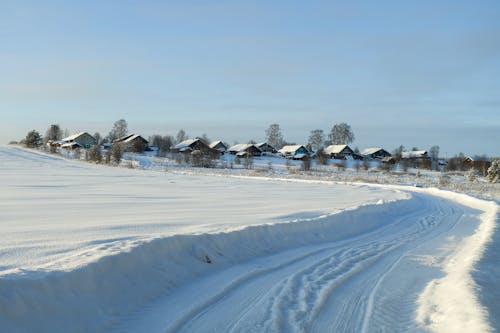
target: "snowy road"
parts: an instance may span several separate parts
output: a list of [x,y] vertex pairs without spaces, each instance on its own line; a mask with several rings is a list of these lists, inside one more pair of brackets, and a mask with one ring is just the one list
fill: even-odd
[[200,279],[197,283],[178,290],[136,315],[136,320],[123,322],[117,330],[124,332],[138,332],[145,329],[149,332],[385,332],[396,332],[424,330],[415,319],[417,299],[429,280],[443,276],[437,265],[450,253],[461,238],[472,233],[478,224],[475,211],[442,199],[416,194],[414,198],[414,211],[390,220],[380,228],[349,239],[298,248],[249,261]]
[[[498,288],[498,282],[488,272],[498,257],[498,241],[490,242],[498,219],[498,205],[458,194],[431,189],[334,183],[317,181],[238,178],[155,172],[106,167],[66,160],[16,148],[0,147],[0,331],[5,332],[384,332],[485,332],[497,330],[498,318],[488,317],[498,302],[483,296]],[[471,276],[474,269],[481,279],[479,289]],[[480,303],[485,298],[489,308]],[[487,262],[478,265],[483,256]]]

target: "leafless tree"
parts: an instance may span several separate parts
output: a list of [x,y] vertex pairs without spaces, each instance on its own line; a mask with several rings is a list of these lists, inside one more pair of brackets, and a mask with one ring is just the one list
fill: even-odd
[[348,144],[354,141],[355,137],[350,125],[346,123],[342,123],[338,124],[335,124],[332,128],[330,133],[329,134],[329,140],[331,144]]
[[121,162],[123,155],[123,148],[121,144],[119,143],[113,143],[110,149],[112,158],[115,163],[118,164]]
[[277,149],[279,149],[283,147],[284,143],[284,141],[282,133],[280,127],[280,125],[275,123],[276,124],[271,124],[267,130],[265,132],[268,145],[269,144]]
[[91,161],[97,163],[101,163],[102,161],[102,155],[100,150],[98,146],[92,146],[92,147],[88,149],[88,154],[87,156],[89,161]]
[[43,141],[46,143],[50,141],[57,141],[61,140],[62,136],[62,131],[59,125],[57,124],[52,124],[47,130]]
[[176,143],[179,143],[188,139],[189,137],[183,129],[179,130],[176,136]]
[[310,132],[308,143],[314,151],[319,152],[319,151],[323,146],[324,139],[324,135],[323,130],[319,129],[315,129]]
[[128,131],[128,125],[125,119],[120,119],[114,123],[112,130],[108,133],[108,138],[111,143],[118,139],[127,135]]

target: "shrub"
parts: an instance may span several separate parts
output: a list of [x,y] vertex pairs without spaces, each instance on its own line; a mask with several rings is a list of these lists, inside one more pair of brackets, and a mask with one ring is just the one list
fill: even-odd
[[494,183],[499,183],[500,181],[500,159],[498,159],[493,161],[488,169],[488,171],[487,178],[489,182]]
[[88,150],[88,154],[87,156],[89,161],[91,161],[97,163],[101,163],[102,161],[102,155],[100,150],[98,146],[93,146]]

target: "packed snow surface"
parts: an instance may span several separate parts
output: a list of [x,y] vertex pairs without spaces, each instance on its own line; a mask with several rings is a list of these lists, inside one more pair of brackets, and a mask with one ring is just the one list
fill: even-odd
[[[358,332],[392,331],[481,332],[493,331],[488,308],[481,304],[477,286],[471,275],[491,241],[498,214],[498,204],[443,191],[314,181],[299,181],[143,171],[101,166],[59,158],[13,147],[0,147],[0,331],[11,332]],[[498,286],[486,278],[480,286],[483,293]]]

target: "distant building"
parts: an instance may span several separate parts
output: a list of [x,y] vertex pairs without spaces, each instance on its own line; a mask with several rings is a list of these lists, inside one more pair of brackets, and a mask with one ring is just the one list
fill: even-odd
[[89,148],[96,145],[97,143],[96,139],[93,136],[86,132],[81,132],[76,134],[75,134],[62,139],[60,143],[61,147],[66,149],[85,148]]
[[305,158],[310,157],[311,153],[304,145],[287,145],[282,148],[278,151],[283,157],[287,158],[296,159],[300,160]]
[[383,149],[378,147],[372,147],[364,150],[362,153],[363,156],[370,159],[375,159],[382,160],[388,157],[389,157],[393,156],[390,153]]
[[211,143],[210,143],[209,147],[213,149],[219,150],[218,151],[222,154],[223,154],[227,152],[228,148],[222,141],[215,141]]
[[146,150],[148,150],[148,144],[149,142],[141,136],[137,134],[130,134],[125,136],[114,141],[114,143],[118,143],[123,144],[125,150],[130,151],[138,152],[142,152]]
[[417,151],[406,151],[401,153],[401,158],[404,159],[418,159],[429,158],[428,153],[426,150],[419,150]]
[[262,155],[262,151],[257,147],[253,144],[238,144],[229,148],[230,153],[239,157],[257,156],[261,156]]
[[354,152],[348,145],[331,145],[329,146],[324,148],[323,151],[326,154],[331,158],[336,159],[341,159],[343,160],[351,158],[354,159],[362,160],[363,156],[360,155],[355,153]]
[[260,142],[262,143],[258,143],[254,145],[262,151],[262,152],[267,153],[277,153],[277,150],[272,146],[266,142]]
[[183,141],[172,148],[171,151],[175,153],[180,153],[189,154],[198,151],[204,154],[209,154],[214,156],[220,156],[220,151],[212,148],[202,140],[198,138],[190,139]]

